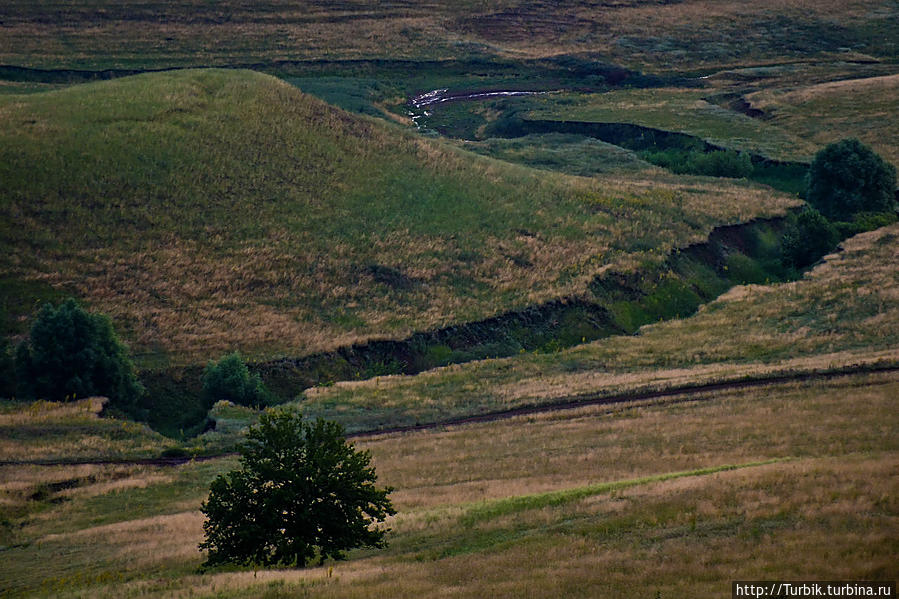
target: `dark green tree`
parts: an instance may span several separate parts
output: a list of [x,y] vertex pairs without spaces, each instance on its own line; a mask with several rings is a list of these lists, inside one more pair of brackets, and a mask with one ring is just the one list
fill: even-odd
[[15,363],[9,342],[6,337],[0,337],[0,398],[12,398],[16,393],[16,386],[17,388]]
[[800,212],[791,218],[784,234],[782,244],[785,264],[798,268],[804,268],[812,264],[835,248],[840,239],[839,233],[833,224],[828,221],[823,215],[812,207],[807,206]]
[[29,336],[17,349],[16,362],[20,394],[25,397],[61,400],[71,397],[104,396],[109,398],[111,407],[131,413],[144,390],[137,380],[125,346],[118,340],[109,318],[104,315],[86,312],[73,298],[56,307],[48,303],[43,306],[31,328]]
[[819,152],[812,163],[808,174],[807,201],[830,220],[850,221],[857,212],[889,212],[895,210],[896,169],[865,145],[856,139],[845,139],[829,145]]
[[217,362],[211,361],[207,364],[203,377],[203,396],[208,407],[220,400],[226,400],[236,404],[253,407],[263,407],[273,402],[273,398],[263,384],[258,374],[252,374],[237,351],[222,358]]
[[249,429],[245,442],[240,445],[240,468],[219,476],[212,483],[209,496],[200,509],[208,517],[204,525],[205,539],[198,547],[209,552],[205,567],[228,563],[265,566],[278,565],[303,567],[317,556],[322,563],[326,558],[343,559],[343,551],[357,547],[384,547],[386,529],[374,526],[395,513],[388,496],[392,489],[375,487],[376,475],[368,451],[358,451],[345,440],[343,428],[339,424],[322,420],[307,423],[297,413],[269,411],[263,414],[257,424]]

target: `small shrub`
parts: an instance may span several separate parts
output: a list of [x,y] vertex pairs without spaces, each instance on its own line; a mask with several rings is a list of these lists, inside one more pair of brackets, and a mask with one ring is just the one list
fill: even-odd
[[274,398],[264,386],[258,374],[252,374],[237,351],[224,357],[218,362],[210,361],[205,369],[203,377],[203,396],[205,404],[210,407],[218,401],[225,400],[240,405],[259,408],[274,403]]
[[693,174],[719,177],[738,178],[747,178],[753,173],[753,166],[749,154],[733,151],[712,151],[714,152],[693,154],[689,159],[687,169]]
[[863,212],[855,215],[851,222],[838,222],[834,223],[842,238],[846,238],[861,233],[874,230],[893,223],[897,222],[897,214],[894,212],[881,212],[877,213],[869,212]]
[[726,260],[727,272],[727,277],[736,284],[762,284],[770,281],[770,275],[763,267],[761,263],[739,252],[736,252],[729,255]]
[[677,174],[689,174],[722,177],[737,178],[749,177],[753,172],[753,166],[749,155],[731,150],[704,152],[670,148],[662,151],[643,151],[638,155],[646,161],[669,170]]

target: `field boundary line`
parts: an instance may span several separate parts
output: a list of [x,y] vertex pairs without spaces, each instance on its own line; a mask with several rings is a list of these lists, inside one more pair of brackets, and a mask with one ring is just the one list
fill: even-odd
[[[740,390],[773,385],[812,381],[824,381],[845,377],[899,372],[899,363],[886,362],[838,367],[834,369],[779,373],[756,377],[750,375],[732,379],[716,380],[703,383],[690,383],[663,388],[639,388],[629,391],[614,393],[593,392],[560,397],[548,402],[418,424],[350,432],[346,434],[346,439],[361,439],[440,429],[449,427],[492,422],[516,417],[574,410],[589,407],[606,405],[610,406],[623,404],[666,399],[681,396],[689,396],[680,401],[708,400],[712,398],[688,397],[712,392]],[[155,466],[177,466],[189,463],[238,456],[237,451],[224,453],[190,456],[148,458],[44,460],[0,460],[0,466],[144,465]]]

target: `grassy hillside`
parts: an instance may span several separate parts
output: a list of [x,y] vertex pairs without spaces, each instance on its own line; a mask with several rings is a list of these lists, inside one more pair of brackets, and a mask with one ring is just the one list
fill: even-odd
[[97,397],[64,403],[38,401],[29,403],[3,402],[0,406],[0,458],[4,461],[60,461],[134,459],[157,457],[170,442],[144,425],[128,421],[98,417],[106,401]]
[[[715,242],[678,252],[722,225],[781,215],[798,205],[804,167],[761,160],[806,161],[831,140],[858,136],[899,167],[899,3],[895,0],[690,0],[542,1],[200,0],[5,0],[0,12],[0,337],[18,341],[41,304],[71,295],[111,317],[147,382],[153,425],[179,442],[135,422],[102,417],[102,398],[61,403],[0,401],[0,597],[260,597],[727,597],[732,580],[896,580],[899,575],[899,505],[896,494],[899,375],[899,223],[851,238],[797,281],[768,284],[797,273],[780,262],[780,220],[718,229]],[[282,398],[320,380],[282,408],[341,421],[373,455],[381,484],[395,487],[388,549],[351,551],[348,561],[308,569],[199,571],[203,519],[199,508],[214,478],[238,464],[231,452],[259,411],[198,398],[202,364],[237,348]],[[753,176],[790,194],[739,178],[677,176],[655,165],[679,132],[686,152],[705,153],[707,143],[757,154]],[[444,87],[452,93],[514,89],[553,93],[449,102],[410,113],[409,97]],[[455,426],[447,419],[562,403],[567,408]],[[471,361],[403,377],[376,374],[518,352],[514,357]],[[438,334],[358,349],[347,346],[453,326]],[[217,455],[167,467],[155,457]],[[619,140],[599,136],[600,123],[618,123]],[[445,423],[400,434],[383,428]],[[611,396],[622,400],[608,405],[571,404]],[[588,344],[581,331],[616,335]]]
[[398,2],[385,5],[362,0],[319,1],[298,4],[284,0],[247,3],[233,0],[211,3],[200,0],[157,4],[134,0],[91,0],[74,4],[9,0],[0,9],[5,34],[0,42],[0,64],[55,68],[87,68],[185,66],[264,63],[287,60],[358,59],[384,58],[433,59],[494,56],[517,58],[588,52],[629,66],[654,70],[695,70],[762,63],[896,57],[898,9],[893,1],[867,0],[786,3],[773,0],[754,2],[691,0],[668,3],[640,0],[613,3],[537,2],[531,0]]
[[894,121],[899,111],[899,74],[861,79],[851,79],[799,86],[783,89],[770,89],[751,93],[747,98],[752,107],[761,110],[769,116],[768,121],[782,130],[823,145],[836,141],[850,134],[862,140],[894,165],[899,166],[899,136]]
[[210,70],[151,74],[30,95],[0,97],[0,176],[6,185],[0,208],[4,305],[30,308],[29,299],[67,292],[110,314],[143,365],[205,360],[235,347],[254,357],[296,354],[344,345],[379,334],[392,336],[485,316],[581,291],[600,267],[622,259],[638,238],[643,259],[653,259],[675,246],[702,239],[714,225],[778,213],[796,202],[762,187],[650,175],[625,178],[587,179],[539,172],[474,156],[328,106],[271,77],[249,72]]
[[766,122],[711,104],[706,98],[710,95],[708,89],[654,88],[642,90],[621,90],[608,93],[553,96],[531,100],[533,108],[528,114],[528,118],[593,122],[616,122],[631,123],[663,130],[681,132],[696,136],[715,145],[760,154],[777,160],[809,162],[819,147]]
[[454,596],[551,597],[724,596],[734,579],[792,579],[895,580],[897,507],[892,484],[897,456],[895,399],[899,384],[894,374],[843,378],[826,384],[776,385],[754,390],[688,397],[669,404],[599,408],[371,439],[358,444],[372,451],[381,483],[396,487],[393,498],[398,511],[386,551],[352,551],[349,561],[303,570],[197,572],[203,518],[198,509],[214,476],[236,465],[233,458],[166,469],[156,467],[82,466],[77,469],[0,467],[0,494],[13,527],[5,532],[0,584],[11,597],[359,597],[421,597],[451,588]]
[[447,367],[411,377],[386,377],[364,382],[349,382],[308,390],[299,404],[307,412],[341,420],[361,429],[441,420],[456,416],[550,402],[579,394],[606,394],[781,373],[825,370],[858,364],[896,364],[899,359],[899,302],[895,301],[899,282],[895,268],[899,227],[895,225],[849,239],[838,254],[834,254],[799,281],[769,286],[755,285],[737,287],[702,308],[695,316],[643,327],[637,336],[617,336],[551,354],[532,354]]

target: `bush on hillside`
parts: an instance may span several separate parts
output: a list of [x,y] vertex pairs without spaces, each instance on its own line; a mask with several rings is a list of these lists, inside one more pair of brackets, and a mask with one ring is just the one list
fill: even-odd
[[237,351],[224,357],[217,362],[210,361],[205,369],[203,377],[203,393],[205,404],[210,407],[218,401],[225,400],[240,405],[251,407],[263,407],[273,403],[273,397],[263,384],[258,374],[252,374]]
[[849,221],[859,212],[890,212],[895,211],[896,169],[865,145],[856,139],[846,139],[829,145],[817,154],[809,170],[806,200],[830,220]]
[[750,176],[753,172],[754,168],[749,155],[744,153],[729,150],[706,152],[708,153],[677,149],[667,149],[660,151],[646,151],[639,153],[640,157],[649,162],[667,169],[677,174],[688,174],[734,178],[744,178]]
[[791,218],[783,237],[782,243],[784,260],[787,265],[797,268],[804,268],[812,264],[835,248],[840,239],[840,235],[836,227],[819,212],[811,207],[807,207],[798,214]]
[[109,406],[128,413],[133,411],[143,390],[136,377],[125,347],[118,339],[107,316],[87,312],[72,298],[57,307],[47,304],[41,309],[27,339],[17,348],[16,363],[20,396],[58,401],[73,397],[106,396],[110,401]]

